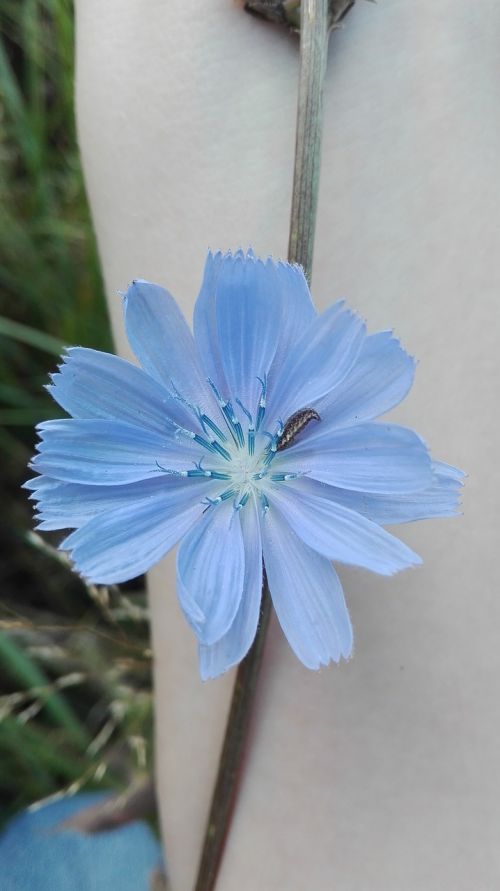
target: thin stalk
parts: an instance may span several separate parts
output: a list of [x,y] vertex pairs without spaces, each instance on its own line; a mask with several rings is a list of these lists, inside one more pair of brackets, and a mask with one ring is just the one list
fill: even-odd
[[[289,246],[289,261],[302,264],[308,280],[311,274],[319,180],[322,122],[322,97],[329,37],[329,0],[303,0],[301,7],[300,63],[296,139]],[[194,891],[213,891],[217,878],[235,804],[245,747],[262,660],[271,611],[271,600],[265,572],[259,625],[254,642],[248,654],[238,667],[206,830]]]
[[303,0],[301,7],[301,44],[294,173],[288,255],[289,261],[298,263],[303,266],[306,277],[310,280],[312,267],[320,170],[323,115],[323,88],[325,77],[329,37],[329,0]]
[[254,642],[249,652],[238,667],[219,765],[199,868],[195,891],[212,891],[215,885],[236,799],[245,744],[247,737],[271,612],[271,601],[267,580],[264,575],[264,581],[259,624]]

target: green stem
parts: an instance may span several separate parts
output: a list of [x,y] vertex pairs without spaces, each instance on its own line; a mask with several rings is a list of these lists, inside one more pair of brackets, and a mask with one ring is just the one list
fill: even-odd
[[[309,280],[311,275],[320,165],[322,117],[322,96],[328,46],[329,26],[329,0],[303,0],[301,7],[300,65],[295,160],[289,244],[289,262],[301,263]],[[213,891],[215,885],[235,803],[242,762],[262,660],[271,611],[271,600],[265,574],[259,625],[254,642],[249,652],[238,668],[206,830],[194,891]]]

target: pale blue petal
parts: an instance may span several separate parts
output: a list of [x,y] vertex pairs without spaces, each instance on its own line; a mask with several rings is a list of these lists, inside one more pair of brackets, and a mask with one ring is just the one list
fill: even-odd
[[190,439],[177,437],[174,430],[161,434],[118,421],[70,419],[45,421],[37,427],[41,440],[37,447],[39,451],[30,464],[38,472],[54,478],[68,482],[102,485],[115,485],[128,483],[158,475],[167,470],[189,469],[200,456],[201,448]]
[[388,494],[416,492],[429,487],[432,481],[431,461],[426,446],[418,435],[411,430],[397,425],[368,422],[322,433],[320,421],[306,430],[303,439],[279,454],[273,465],[273,469],[286,466],[290,471],[298,471],[306,473],[313,478],[337,487],[361,491]]
[[302,337],[305,331],[316,317],[317,313],[312,301],[309,289],[302,267],[296,264],[290,264],[279,260],[275,265],[276,270],[277,282],[281,305],[281,324],[279,341],[271,372],[270,377],[279,371],[290,350]]
[[90,419],[112,419],[143,426],[161,433],[167,428],[169,418],[183,425],[188,421],[187,411],[172,397],[164,387],[139,368],[129,362],[114,355],[90,349],[78,347],[68,349],[58,372],[52,375],[52,384],[46,388],[62,408],[75,418]]
[[203,281],[194,312],[194,332],[199,354],[206,373],[216,384],[226,398],[239,398],[251,413],[255,414],[257,400],[260,396],[260,384],[257,378],[267,375],[273,379],[289,350],[316,315],[302,268],[269,258],[264,262],[256,259],[250,250],[245,256],[241,250],[233,254],[208,254]]
[[193,318],[193,328],[195,341],[199,358],[207,378],[215,382],[222,392],[228,388],[224,375],[220,353],[218,348],[216,310],[216,292],[217,282],[224,256],[220,251],[215,254],[209,251],[206,259],[201,288],[195,304]]
[[194,332],[199,355],[207,377],[211,378],[226,399],[240,399],[251,414],[255,415],[261,385],[257,378],[275,380],[285,356],[316,315],[302,267],[269,258],[264,262],[256,259],[251,250],[245,255],[241,250],[234,254],[208,253],[202,285],[194,311]]
[[365,338],[365,325],[360,318],[345,308],[342,300],[314,319],[288,354],[279,373],[275,387],[269,399],[268,422],[272,424],[280,417],[284,421],[299,409],[311,406],[340,384],[355,362]]
[[199,645],[200,673],[203,680],[216,677],[241,661],[248,651],[255,637],[259,618],[262,589],[262,549],[257,506],[253,498],[241,513],[241,521],[245,552],[245,574],[242,598],[234,620],[230,628],[219,641],[210,646]]
[[283,631],[295,653],[307,668],[316,669],[332,660],[338,662],[341,656],[349,657],[352,647],[352,630],[340,582],[336,573],[329,561],[310,548],[295,534],[279,512],[271,507],[262,520],[262,535],[265,566],[273,604]]
[[276,351],[281,325],[281,308],[274,264],[270,260],[266,264],[251,257],[226,257],[222,262],[216,288],[216,321],[218,342],[224,376],[228,389],[227,397],[240,400],[249,412],[253,412],[256,408],[261,391],[260,379],[266,378]]
[[100,514],[68,536],[60,545],[60,549],[69,551],[77,571],[93,583],[112,584],[122,582],[141,574],[146,571],[166,554],[200,517],[204,508],[202,502],[203,488],[190,487],[190,495],[186,491],[186,487],[179,482],[137,503],[127,503]]
[[277,507],[296,534],[309,546],[331,560],[362,567],[383,575],[391,575],[398,571],[422,563],[421,558],[402,542],[376,524],[357,513],[330,499],[327,492],[323,492],[315,481],[302,478],[286,485],[276,486],[269,493],[270,508],[269,515]]
[[441,461],[435,460],[433,463],[433,471],[440,476],[442,480],[462,486],[468,475],[460,469]]
[[99,515],[116,508],[129,505],[131,511],[142,502],[153,501],[156,497],[163,498],[170,493],[172,498],[180,497],[180,508],[184,498],[189,504],[193,498],[198,501],[211,494],[218,483],[198,478],[183,479],[162,475],[151,479],[143,480],[125,485],[105,486],[69,483],[43,476],[27,482],[23,487],[32,491],[30,499],[36,502],[38,530],[51,530],[77,528]]
[[433,462],[432,467],[433,473],[431,485],[420,492],[395,495],[388,495],[351,491],[317,483],[323,490],[325,496],[350,509],[356,511],[371,520],[382,525],[411,522],[416,520],[455,516],[459,514],[460,495],[464,476],[461,471],[439,462]]
[[356,361],[342,382],[315,407],[322,418],[322,427],[326,429],[335,428],[378,417],[396,406],[407,394],[412,386],[416,362],[404,350],[397,339],[388,330],[366,337]]
[[235,511],[231,501],[227,501],[209,509],[182,542],[177,555],[177,588],[180,604],[189,623],[193,628],[200,643],[208,645],[215,643],[228,631],[235,617],[242,597],[245,571],[245,557],[239,510]]
[[197,357],[193,336],[176,302],[168,292],[158,285],[137,279],[127,290],[124,301],[126,331],[130,344],[144,371],[172,392],[178,391],[184,399],[195,407],[199,406],[210,415],[216,407]]

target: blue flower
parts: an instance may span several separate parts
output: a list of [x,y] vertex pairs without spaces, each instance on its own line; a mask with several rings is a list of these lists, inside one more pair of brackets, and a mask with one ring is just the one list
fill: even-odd
[[372,420],[397,405],[411,387],[415,364],[389,331],[367,335],[363,321],[340,302],[317,315],[301,267],[238,253],[209,255],[194,314],[194,337],[173,298],[158,285],[136,280],[125,293],[125,323],[129,341],[141,368],[113,355],[82,348],[69,349],[48,390],[71,418],[39,424],[40,444],[32,465],[40,476],[26,484],[37,504],[40,530],[74,529],[60,546],[70,553],[76,570],[93,583],[119,583],[146,571],[180,540],[177,562],[177,589],[181,608],[199,640],[201,677],[214,677],[242,659],[253,641],[258,623],[264,564],[275,610],[289,644],[309,669],[350,656],[353,635],[340,581],[331,561],[356,565],[387,576],[422,561],[412,550],[382,527],[388,524],[456,514],[462,473],[430,457],[424,441],[409,428]]

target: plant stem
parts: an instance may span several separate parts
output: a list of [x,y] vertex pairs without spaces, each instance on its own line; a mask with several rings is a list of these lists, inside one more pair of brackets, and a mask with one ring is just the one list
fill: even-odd
[[288,255],[289,261],[298,263],[303,266],[307,279],[311,277],[319,184],[323,111],[323,87],[326,68],[329,34],[329,0],[303,0],[301,7],[301,21],[300,62],[294,173]]
[[212,891],[215,885],[236,799],[242,761],[262,659],[271,610],[271,602],[267,580],[264,573],[263,590],[259,623],[255,639],[249,652],[238,667],[219,765],[199,868],[195,891]]
[[[329,0],[303,0],[301,7],[300,66],[295,156],[288,260],[303,265],[307,279],[311,275],[320,165],[322,118],[322,96],[329,37]],[[213,891],[215,885],[235,803],[244,751],[260,670],[271,610],[271,600],[265,572],[264,578],[260,619],[255,639],[250,651],[238,667],[219,765],[195,887],[195,891]]]

